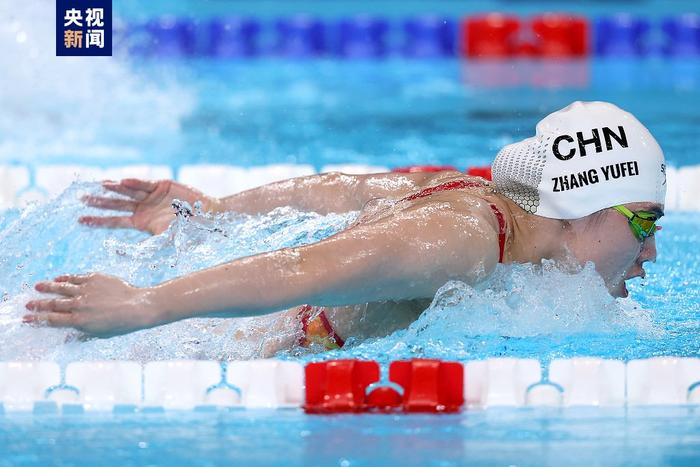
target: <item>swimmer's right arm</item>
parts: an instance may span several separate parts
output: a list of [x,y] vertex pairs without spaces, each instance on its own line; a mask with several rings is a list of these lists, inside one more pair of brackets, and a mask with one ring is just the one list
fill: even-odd
[[427,203],[374,222],[355,225],[321,241],[303,246],[283,249],[243,258],[164,283],[153,288],[157,310],[166,310],[167,319],[177,320],[194,316],[227,317],[257,316],[282,310],[306,303],[319,306],[346,306],[386,300],[407,300],[419,298],[432,298],[437,290],[449,280],[455,279],[474,284],[492,272],[499,260],[498,225],[488,204],[475,198],[451,202]]
[[474,284],[490,273],[498,261],[497,225],[487,205],[459,212],[430,204],[397,217],[352,227],[322,241],[301,247],[283,249],[243,258],[146,288],[134,287],[115,277],[98,274],[83,276],[64,276],[54,281],[36,284],[39,292],[60,294],[59,298],[34,300],[26,305],[33,313],[24,318],[28,322],[60,327],[75,327],[89,334],[101,336],[117,335],[193,317],[241,317],[268,314],[306,303],[323,306],[342,306],[389,300],[404,300],[433,297],[438,288],[452,278]]

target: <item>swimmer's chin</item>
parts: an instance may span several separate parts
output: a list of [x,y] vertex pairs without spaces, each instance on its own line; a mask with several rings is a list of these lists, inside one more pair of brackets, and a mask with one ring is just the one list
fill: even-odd
[[622,281],[619,285],[612,290],[610,290],[610,293],[613,297],[618,298],[625,298],[629,296],[629,292],[626,286],[626,285],[625,281]]

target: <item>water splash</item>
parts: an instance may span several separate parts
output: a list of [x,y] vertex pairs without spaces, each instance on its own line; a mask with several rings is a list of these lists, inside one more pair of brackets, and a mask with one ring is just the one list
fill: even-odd
[[[80,200],[86,194],[108,195],[97,183],[75,183],[59,197],[45,204],[35,204],[21,211],[13,210],[2,215],[0,241],[6,247],[0,251],[0,341],[5,343],[0,349],[0,360],[17,359],[125,359],[146,360],[176,358],[251,358],[267,353],[266,347],[274,341],[297,334],[299,326],[282,315],[236,320],[212,319],[194,319],[111,339],[82,342],[75,331],[31,328],[21,323],[25,302],[40,295],[32,289],[34,283],[64,273],[102,272],[118,276],[134,285],[147,286],[237,258],[275,249],[314,242],[342,229],[356,217],[356,213],[321,215],[281,207],[265,215],[253,216],[231,213],[216,216],[184,215],[182,210],[168,230],[160,235],[150,237],[136,231],[95,229],[79,225],[75,220],[81,215],[100,212],[83,206]],[[266,333],[270,329],[278,329],[275,334]]]
[[[356,212],[323,216],[286,207],[258,216],[229,213],[213,216],[200,213],[197,207],[174,200],[175,222],[162,235],[150,236],[135,231],[94,229],[79,225],[75,220],[81,215],[99,213],[82,205],[80,198],[86,194],[107,195],[97,183],[75,183],[59,197],[45,204],[35,204],[23,210],[7,211],[0,219],[0,242],[6,247],[0,251],[0,342],[0,359],[52,359],[60,361],[98,359],[127,359],[142,360],[181,358],[239,359],[266,356],[279,340],[293,345],[300,326],[290,313],[247,319],[194,319],[110,339],[83,341],[75,331],[33,328],[20,323],[26,301],[40,295],[31,288],[35,282],[65,273],[103,272],[116,275],[135,285],[145,286],[248,255],[318,241],[352,224],[358,217]],[[539,356],[581,352],[618,353],[640,337],[653,340],[660,336],[649,312],[643,310],[632,300],[615,300],[607,294],[603,282],[590,264],[573,273],[560,270],[552,262],[539,265],[499,266],[489,280],[474,287],[460,282],[448,282],[437,293],[428,309],[409,327],[384,338],[361,341],[350,338],[346,349],[321,355],[293,349],[280,355],[294,358],[311,359],[340,357],[358,357],[384,360],[421,356],[462,359],[499,355]]]
[[[573,273],[562,270],[553,263],[545,261],[541,264],[500,265],[488,280],[474,287],[459,281],[450,281],[438,290],[430,306],[408,329],[398,331],[386,338],[355,342],[355,346],[344,351],[347,357],[370,358],[385,362],[396,359],[420,357],[454,359],[478,359],[503,356],[534,357],[542,360],[571,354],[611,356],[621,357],[625,347],[639,338],[657,340],[664,336],[663,330],[654,323],[652,312],[641,307],[632,299],[615,299],[608,294],[602,279],[590,263]],[[331,353],[323,358],[336,358],[338,353]],[[604,343],[604,347],[596,348],[598,342]]]

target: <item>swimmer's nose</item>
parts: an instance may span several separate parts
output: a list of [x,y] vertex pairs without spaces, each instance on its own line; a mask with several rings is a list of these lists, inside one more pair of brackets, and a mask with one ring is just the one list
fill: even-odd
[[657,257],[656,242],[654,236],[650,236],[645,239],[643,243],[642,249],[639,256],[639,262],[642,264],[648,261],[652,262],[656,262]]

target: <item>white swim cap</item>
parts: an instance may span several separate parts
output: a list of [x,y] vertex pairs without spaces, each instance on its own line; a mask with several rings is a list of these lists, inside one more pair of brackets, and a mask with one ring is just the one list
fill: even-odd
[[528,212],[545,217],[559,219],[577,219],[614,205],[636,202],[651,202],[664,204],[666,188],[665,161],[663,151],[648,130],[634,116],[612,104],[604,102],[577,102],[547,116],[537,124],[535,136],[504,147],[497,155],[492,166],[492,177],[497,191],[510,199]]

